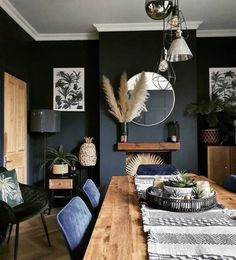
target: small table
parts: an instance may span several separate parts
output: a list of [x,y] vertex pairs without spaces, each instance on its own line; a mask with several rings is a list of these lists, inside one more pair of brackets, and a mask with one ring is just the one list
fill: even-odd
[[67,198],[71,199],[75,194],[76,192],[76,187],[77,187],[79,183],[78,178],[79,172],[77,169],[77,171],[70,173],[61,175],[57,174],[50,174],[49,177],[48,181],[48,185],[50,200],[50,208],[54,199]]

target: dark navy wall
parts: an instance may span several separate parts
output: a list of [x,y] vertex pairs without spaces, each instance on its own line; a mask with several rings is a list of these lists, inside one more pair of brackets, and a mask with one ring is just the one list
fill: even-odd
[[[236,37],[213,37],[211,38],[197,38],[197,73],[198,77],[197,94],[198,100],[205,99],[209,98],[209,68],[214,67],[236,67],[236,53],[235,49],[236,43]],[[207,175],[207,158],[206,147],[199,142],[198,146],[199,148],[199,159],[198,163],[199,167],[199,172],[204,175]],[[201,126],[199,121],[198,127],[200,130]]]
[[[131,123],[129,125],[129,142],[159,142],[163,141],[163,129],[166,122],[172,120],[179,122],[181,131],[181,150],[172,154],[172,162],[180,169],[192,171],[197,171],[197,128],[195,119],[185,117],[183,114],[185,108],[188,103],[196,100],[196,86],[197,82],[196,61],[196,38],[195,31],[190,31],[190,36],[187,42],[195,57],[189,61],[174,64],[174,68],[177,76],[177,80],[174,86],[176,97],[176,101],[174,109],[172,113],[168,119],[159,125],[150,127],[141,127]],[[127,72],[129,78],[142,71],[153,71],[155,67],[157,58],[159,57],[162,44],[162,37],[161,32],[126,32],[104,33],[99,33],[99,56],[100,76],[104,74],[111,80],[113,87],[117,89],[122,72]],[[104,95],[101,89],[100,94],[101,105],[100,110],[100,153],[101,157],[100,164],[100,171],[101,181],[103,185],[107,184],[112,175],[123,175],[125,171],[125,153],[116,151],[115,146],[117,142],[117,122],[107,111],[107,105],[104,99]]]
[[33,39],[22,29],[17,25],[13,19],[11,19],[0,7],[0,165],[3,165],[3,136],[4,138],[3,129],[3,112],[4,98],[3,93],[4,85],[4,72],[7,72],[16,77],[25,81],[25,82],[29,82],[28,64],[29,56],[28,52],[29,48],[33,42]]
[[[101,87],[101,75],[104,74],[109,77],[114,87],[118,86],[121,73],[126,70],[129,78],[142,70],[149,71],[153,70],[160,53],[162,37],[160,32],[130,32],[100,33],[98,41],[86,41],[36,42],[15,23],[4,11],[0,9],[0,147],[0,164],[2,164],[3,152],[3,72],[5,71],[27,82],[29,91],[29,110],[35,108],[52,108],[53,80],[53,67],[85,67],[85,80],[86,112],[62,112],[62,129],[60,133],[47,135],[47,146],[57,146],[62,142],[68,151],[77,153],[85,135],[94,136],[100,162],[93,173],[97,183],[101,180],[103,187],[107,184],[112,175],[123,175],[125,167],[125,153],[116,151],[115,146],[117,142],[117,122],[107,113],[107,107]],[[235,67],[235,38],[196,38],[195,31],[190,31],[190,36],[187,41],[194,56],[193,60],[174,64],[177,80],[174,88],[176,95],[176,104],[173,112],[167,120],[159,125],[151,127],[142,127],[129,123],[129,141],[142,142],[154,142],[163,141],[163,128],[166,121],[176,120],[180,123],[181,147],[180,151],[173,152],[172,161],[178,168],[197,172],[197,123],[195,119],[183,116],[183,111],[188,103],[208,96],[208,67]],[[30,165],[29,169],[30,181],[34,182],[42,177],[39,167],[42,162],[43,135],[35,133],[29,133],[30,142],[29,153]],[[200,160],[206,162],[206,156]]]
[[[66,150],[73,153],[78,154],[80,145],[81,145],[85,136],[93,136],[98,150],[99,148],[99,130],[98,125],[99,111],[98,95],[99,91],[98,78],[98,41],[64,41],[60,42],[34,42],[31,52],[30,77],[31,84],[30,99],[30,109],[38,109],[42,108],[53,109],[53,68],[69,68],[84,67],[85,71],[85,112],[61,112],[61,129],[60,133],[47,135],[47,146],[56,148],[62,143]],[[42,163],[44,135],[37,133],[31,133],[30,150],[31,148],[30,160],[35,162],[31,165],[32,181],[36,181],[39,175],[42,179],[42,169],[40,172],[40,166]],[[94,171],[94,179],[99,184],[99,175],[96,168]],[[88,170],[83,169],[83,174]]]

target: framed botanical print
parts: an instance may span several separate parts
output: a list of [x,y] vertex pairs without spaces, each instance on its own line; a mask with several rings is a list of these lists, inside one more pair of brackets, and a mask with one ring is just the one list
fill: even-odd
[[53,109],[60,111],[85,111],[85,102],[84,79],[84,68],[54,68],[53,71]]
[[236,67],[229,68],[225,67],[223,68],[209,68],[209,82],[210,92],[210,96],[211,98],[212,94],[216,94],[219,98],[223,100],[228,99],[235,99],[236,95]]

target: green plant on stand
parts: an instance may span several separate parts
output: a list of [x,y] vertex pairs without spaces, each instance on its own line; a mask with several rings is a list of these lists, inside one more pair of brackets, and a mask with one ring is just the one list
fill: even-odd
[[63,145],[60,145],[58,149],[50,148],[48,149],[47,153],[47,157],[46,164],[50,163],[49,164],[49,167],[52,171],[53,174],[65,174],[69,172],[69,165],[70,167],[74,166],[75,162],[78,162],[78,157],[70,153],[65,152],[64,149]]

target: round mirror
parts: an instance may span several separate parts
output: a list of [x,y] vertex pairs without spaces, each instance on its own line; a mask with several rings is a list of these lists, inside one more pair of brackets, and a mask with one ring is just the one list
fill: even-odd
[[[153,126],[162,122],[170,115],[174,107],[175,103],[175,94],[173,89],[171,85],[166,83],[167,81],[165,78],[158,74],[153,72],[145,72],[146,82],[148,91],[150,95],[146,103],[145,102],[145,107],[140,116],[135,118],[132,122],[138,125],[143,126]],[[129,91],[132,91],[136,80],[141,74],[141,73],[135,75],[127,81]],[[152,79],[155,76],[159,78],[159,82],[158,87],[154,84]]]

